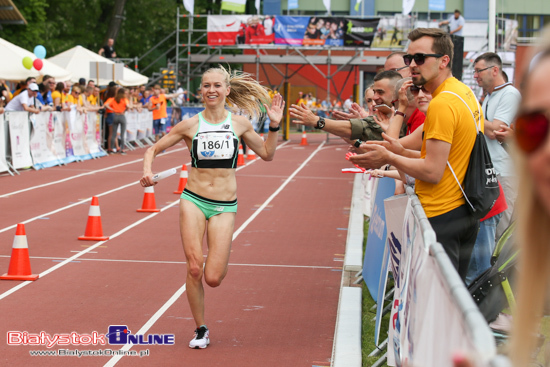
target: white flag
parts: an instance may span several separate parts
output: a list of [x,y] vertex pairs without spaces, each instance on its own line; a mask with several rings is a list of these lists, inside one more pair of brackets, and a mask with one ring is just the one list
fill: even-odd
[[407,15],[410,14],[414,6],[415,2],[415,0],[403,0],[402,7],[402,13],[403,15]]
[[260,0],[255,0],[255,6],[257,10],[257,13],[260,14]]
[[323,3],[326,9],[328,14],[331,14],[331,0],[323,0]]
[[192,15],[194,15],[194,0],[183,0],[183,4],[186,10]]

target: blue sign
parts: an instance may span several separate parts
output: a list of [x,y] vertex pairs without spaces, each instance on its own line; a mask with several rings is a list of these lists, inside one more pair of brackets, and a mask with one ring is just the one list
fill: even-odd
[[444,12],[446,8],[446,0],[429,0],[429,2],[428,7],[430,11],[439,11]]
[[[386,239],[386,231],[385,214],[384,199],[388,198],[394,195],[395,187],[395,180],[390,178],[380,178],[377,183],[377,187],[373,209],[371,215],[363,266],[362,275],[373,300],[377,300],[379,291],[379,287],[380,277],[384,260],[384,255]],[[378,306],[384,308],[381,304]]]
[[288,0],[288,4],[287,8],[290,10],[293,9],[297,9],[299,8],[298,1],[299,0]]
[[304,35],[308,25],[310,18],[308,17],[277,17],[275,24],[275,44],[302,45]]

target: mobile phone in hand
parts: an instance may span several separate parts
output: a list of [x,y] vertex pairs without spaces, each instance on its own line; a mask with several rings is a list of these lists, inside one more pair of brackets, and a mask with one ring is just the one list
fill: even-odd
[[374,105],[374,109],[379,111],[385,114],[388,114],[392,112],[391,107],[385,104]]

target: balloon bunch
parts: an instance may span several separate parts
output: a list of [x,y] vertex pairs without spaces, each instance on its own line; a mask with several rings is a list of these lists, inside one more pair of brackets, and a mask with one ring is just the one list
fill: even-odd
[[44,59],[46,55],[46,51],[45,47],[41,45],[37,45],[34,49],[34,54],[37,58],[33,61],[31,57],[27,56],[23,58],[22,62],[24,67],[29,70],[33,67],[38,71],[42,70],[43,64],[42,58],[43,59]]

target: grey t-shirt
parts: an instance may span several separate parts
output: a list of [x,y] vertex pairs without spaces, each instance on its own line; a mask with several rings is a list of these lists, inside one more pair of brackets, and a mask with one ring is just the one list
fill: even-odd
[[[488,95],[483,102],[482,108],[486,119],[492,121],[495,119],[499,120],[510,126],[516,115],[521,99],[521,95],[519,91],[511,85],[495,89],[492,94]],[[508,153],[500,143],[495,139],[491,139],[485,136],[492,162],[498,174],[504,177],[514,176],[512,162]]]

